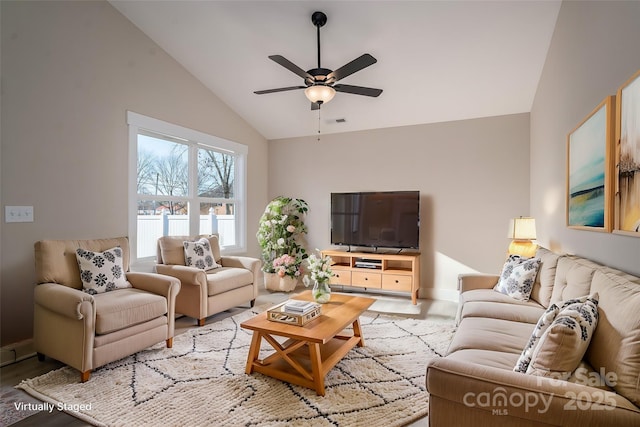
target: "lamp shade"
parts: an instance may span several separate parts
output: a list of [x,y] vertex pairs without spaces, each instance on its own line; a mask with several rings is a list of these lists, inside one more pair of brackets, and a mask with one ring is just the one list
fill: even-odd
[[308,99],[313,103],[320,103],[324,104],[332,100],[335,95],[336,91],[333,87],[320,84],[310,86],[305,89],[305,94]]
[[508,238],[515,240],[532,240],[536,239],[536,232],[535,219],[530,217],[521,217],[517,218],[511,219],[509,225]]

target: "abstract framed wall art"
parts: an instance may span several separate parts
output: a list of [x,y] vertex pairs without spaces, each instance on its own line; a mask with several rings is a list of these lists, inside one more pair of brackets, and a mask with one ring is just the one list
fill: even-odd
[[607,96],[567,137],[567,226],[571,228],[608,232],[613,228],[613,153],[615,130],[614,124],[615,112],[615,96]]
[[615,192],[615,217],[614,232],[636,236],[640,236],[640,70],[620,87],[617,93],[616,145]]

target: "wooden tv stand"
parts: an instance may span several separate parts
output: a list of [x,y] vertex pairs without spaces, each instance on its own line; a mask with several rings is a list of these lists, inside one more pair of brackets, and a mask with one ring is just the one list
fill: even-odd
[[420,252],[411,252],[400,254],[392,254],[357,252],[350,252],[335,250],[322,250],[321,254],[332,258],[332,270],[334,274],[330,282],[331,284],[393,291],[410,292],[413,305],[417,304],[420,283]]

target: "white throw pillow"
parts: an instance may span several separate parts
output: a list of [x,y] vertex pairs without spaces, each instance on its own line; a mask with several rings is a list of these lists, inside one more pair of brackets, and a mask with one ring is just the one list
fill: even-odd
[[215,261],[209,240],[205,238],[202,238],[197,241],[192,242],[188,241],[183,242],[185,258],[185,265],[198,268],[206,271],[220,267]]
[[530,362],[525,373],[529,374],[567,380],[579,365],[588,347],[598,322],[598,292],[592,295],[569,300],[563,303],[562,307],[553,322],[541,336],[538,343],[532,353]]
[[119,246],[102,252],[96,252],[85,250],[80,248],[76,250],[76,257],[80,271],[80,274],[83,285],[83,291],[90,294],[97,294],[123,288],[129,288],[133,286],[126,280],[125,272],[123,266],[123,251]]
[[499,292],[510,296],[515,299],[523,301],[528,301],[531,293],[540,264],[540,259],[534,258],[524,258],[517,255],[510,255],[504,265],[498,282],[494,289]]

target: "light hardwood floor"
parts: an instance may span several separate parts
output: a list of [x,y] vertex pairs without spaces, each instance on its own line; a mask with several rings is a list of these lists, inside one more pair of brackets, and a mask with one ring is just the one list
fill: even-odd
[[[370,310],[424,319],[431,318],[454,318],[457,308],[457,304],[450,302],[420,299],[417,305],[412,305],[410,296],[394,294],[376,294],[368,293],[364,295],[378,299]],[[13,387],[23,380],[35,377],[65,365],[48,358],[43,362],[39,362],[35,356],[0,368],[0,392],[3,404],[10,403],[13,407],[13,402],[36,403],[40,401]],[[88,426],[90,425],[63,412],[54,409],[52,413],[37,411],[16,422],[8,411],[0,416],[0,427],[4,427],[10,425],[14,427],[75,427]],[[276,304],[287,299],[292,294],[281,292],[268,292],[261,287],[255,306]],[[248,304],[207,318],[206,325],[239,313],[249,308]],[[181,317],[176,320],[176,334],[182,333],[187,330],[197,327],[193,318]],[[407,427],[424,427],[428,425],[427,418],[422,418]],[[350,292],[339,287],[332,287],[333,292]],[[306,289],[300,285],[294,292],[300,292]],[[30,412],[26,411],[18,414],[22,418]]]

